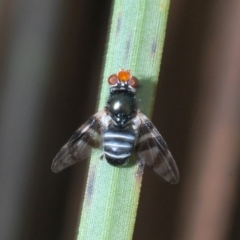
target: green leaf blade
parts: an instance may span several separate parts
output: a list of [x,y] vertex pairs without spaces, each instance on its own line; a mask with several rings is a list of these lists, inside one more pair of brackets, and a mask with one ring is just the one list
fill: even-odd
[[[106,79],[112,74],[117,72],[121,68],[126,69],[130,69],[132,74],[140,80],[140,86],[137,97],[141,100],[139,108],[149,117],[152,112],[152,107],[155,97],[155,93],[159,72],[168,11],[170,0],[151,0],[151,2],[146,0],[115,0],[113,10],[108,44],[106,54],[106,58],[99,100],[98,109],[103,109],[109,94],[109,87]],[[110,165],[104,160],[99,159],[102,153],[99,151],[93,151],[91,159],[80,224],[78,238],[80,240],[111,240],[132,239],[139,197],[142,178],[142,174],[137,174],[138,170],[138,166],[134,160],[130,160],[134,163],[124,167],[114,167]]]

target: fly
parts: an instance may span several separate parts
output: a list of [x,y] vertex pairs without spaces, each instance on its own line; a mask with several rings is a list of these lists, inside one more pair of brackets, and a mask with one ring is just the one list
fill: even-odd
[[148,118],[138,110],[135,94],[138,86],[138,79],[131,75],[130,71],[120,70],[117,74],[113,74],[107,79],[110,86],[110,94],[104,109],[98,112],[94,115],[76,131],[67,143],[61,149],[54,159],[51,167],[52,171],[56,173],[72,165],[81,160],[89,158],[92,148],[101,148],[104,156],[108,163],[114,166],[121,166],[127,164],[131,155],[135,151],[138,156],[138,164],[142,170],[145,164],[153,168],[153,170],[165,180],[173,184],[178,183],[179,179],[179,172],[175,161],[168,148],[166,143],[159,132]]

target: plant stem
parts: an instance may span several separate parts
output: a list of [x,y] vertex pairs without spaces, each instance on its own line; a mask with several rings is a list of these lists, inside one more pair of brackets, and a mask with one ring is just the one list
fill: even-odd
[[[116,0],[114,1],[109,38],[106,54],[105,65],[103,73],[103,77],[99,99],[98,109],[103,109],[109,94],[109,89],[107,81],[108,76],[116,72],[121,68],[126,69],[130,69],[132,74],[138,78],[141,86],[138,91],[138,99],[140,99],[140,108],[146,116],[151,116],[155,96],[155,92],[159,73],[169,5],[170,0]],[[111,240],[132,239],[142,179],[142,175],[136,175],[138,169],[138,165],[134,163],[124,167],[114,167],[110,165],[104,160],[99,160],[100,151],[94,151],[91,158],[85,195],[79,229],[79,234],[77,239],[96,240]]]

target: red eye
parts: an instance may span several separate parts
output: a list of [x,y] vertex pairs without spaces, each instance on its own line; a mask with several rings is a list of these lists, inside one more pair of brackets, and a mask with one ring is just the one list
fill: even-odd
[[119,80],[116,74],[112,74],[110,77],[109,75],[108,82],[110,85],[115,85]]
[[137,88],[139,84],[138,83],[138,79],[136,77],[132,76],[129,80],[129,82],[128,82],[131,87],[136,88]]

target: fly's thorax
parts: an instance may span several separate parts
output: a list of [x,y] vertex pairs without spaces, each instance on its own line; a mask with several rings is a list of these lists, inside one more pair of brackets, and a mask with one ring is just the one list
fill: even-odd
[[119,127],[123,127],[127,125],[131,119],[135,117],[137,113],[137,103],[136,98],[134,93],[129,91],[112,91],[107,102],[106,109],[108,113],[112,119],[115,125]]

